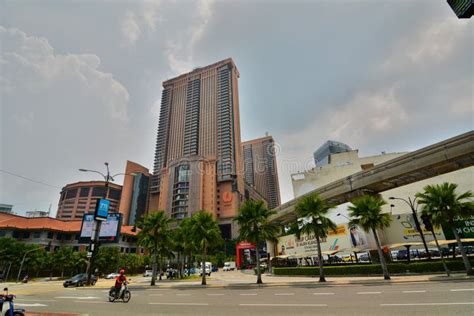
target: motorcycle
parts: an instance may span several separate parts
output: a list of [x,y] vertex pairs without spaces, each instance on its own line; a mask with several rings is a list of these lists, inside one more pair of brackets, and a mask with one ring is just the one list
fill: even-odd
[[118,297],[119,293],[120,290],[115,288],[115,286],[111,287],[110,291],[109,292],[109,302],[114,302],[115,300],[122,299],[122,300],[124,303],[128,303],[130,301],[131,297],[131,293],[127,286],[128,284],[128,282],[124,282],[124,288],[120,297]]
[[9,294],[8,293],[8,288],[4,288],[4,294],[0,296],[0,315],[3,316],[24,316],[25,314],[25,310],[23,309],[16,309],[15,310],[13,301],[16,297],[15,295]]

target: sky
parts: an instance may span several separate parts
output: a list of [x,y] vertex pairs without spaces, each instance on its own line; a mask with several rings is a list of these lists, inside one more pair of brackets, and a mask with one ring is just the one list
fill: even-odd
[[411,151],[471,130],[474,126],[473,103],[473,21],[458,19],[445,1],[315,0],[255,0],[215,1],[211,0],[103,1],[10,1],[0,0],[0,203],[14,204],[14,212],[51,209],[55,215],[61,187],[68,183],[97,179],[94,175],[78,172],[79,168],[105,171],[104,162],[109,162],[112,173],[124,172],[126,160],[132,160],[152,169],[162,86],[162,81],[229,57],[233,58],[240,72],[239,87],[240,113],[242,141],[264,136],[267,131],[277,141],[277,158],[282,202],[293,199],[290,174],[314,167],[312,152],[329,139],[343,142],[358,150],[361,156],[390,152]]

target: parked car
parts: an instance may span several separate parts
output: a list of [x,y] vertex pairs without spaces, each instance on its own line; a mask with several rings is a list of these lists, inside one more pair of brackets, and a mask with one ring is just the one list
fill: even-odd
[[359,262],[369,262],[370,260],[370,258],[368,254],[366,253],[359,255],[358,258]]
[[235,261],[230,261],[232,262],[225,262],[224,264],[223,271],[229,271],[234,270],[236,269],[236,265]]
[[[70,286],[74,286],[76,287],[85,285],[87,281],[87,275],[84,273],[80,273],[82,274],[78,274],[69,279],[68,279],[63,282],[63,286],[66,288]],[[91,275],[91,284],[94,285],[97,281],[96,277],[93,275]]]
[[151,277],[153,272],[152,270],[145,270],[144,274],[143,272],[143,277]]
[[[209,276],[211,275],[212,269],[212,263],[210,262],[205,262],[205,274]],[[198,267],[199,275],[202,276],[202,273],[201,264],[199,269]]]
[[118,275],[119,277],[119,273],[113,272],[115,273],[111,273],[105,276],[105,279],[115,279]]
[[211,271],[214,272],[218,272],[218,267],[216,266],[212,266],[212,267]]

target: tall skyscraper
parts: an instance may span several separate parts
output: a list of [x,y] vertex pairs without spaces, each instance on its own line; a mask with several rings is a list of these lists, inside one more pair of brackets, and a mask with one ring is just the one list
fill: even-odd
[[231,224],[243,198],[244,184],[242,173],[238,88],[239,73],[231,58],[195,70],[163,82],[163,87],[155,155],[154,170],[150,186],[149,211],[164,210],[173,218],[180,219],[191,216],[194,212],[204,209],[215,215],[222,223]]
[[322,145],[313,153],[315,165],[318,167],[326,165],[330,163],[330,159],[331,155],[344,152],[349,152],[353,150],[347,145],[343,143],[335,141],[328,140]]
[[280,196],[275,149],[275,143],[272,136],[265,136],[265,137],[243,142],[242,144],[244,160],[244,178],[247,183],[256,189],[266,200],[270,209],[274,208],[280,205]]

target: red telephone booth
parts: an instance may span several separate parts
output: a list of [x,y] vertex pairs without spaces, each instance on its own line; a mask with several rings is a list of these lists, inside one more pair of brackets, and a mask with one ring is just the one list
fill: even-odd
[[255,243],[245,242],[241,242],[236,244],[236,265],[238,269],[242,268],[244,263],[254,261],[255,259],[256,244]]

